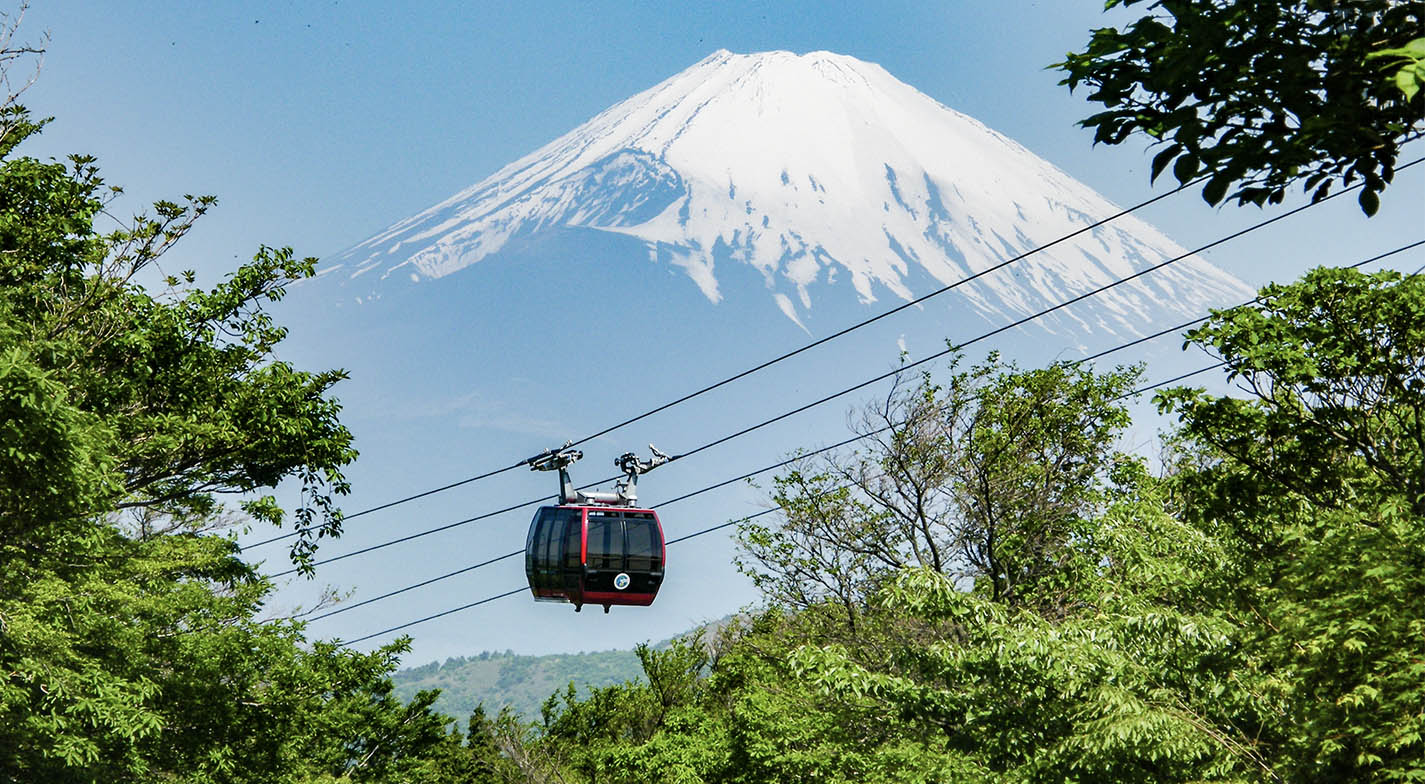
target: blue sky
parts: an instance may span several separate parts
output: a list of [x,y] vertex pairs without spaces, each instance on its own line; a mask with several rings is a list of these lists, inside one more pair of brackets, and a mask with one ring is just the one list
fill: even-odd
[[[1090,133],[1072,125],[1093,107],[1057,84],[1058,73],[1044,69],[1107,20],[1098,1],[968,0],[953,3],[739,2],[703,3],[628,2],[384,3],[344,0],[232,3],[136,2],[118,3],[54,0],[29,9],[24,31],[52,33],[40,79],[24,100],[56,121],[26,152],[41,156],[80,151],[97,155],[111,182],[125,186],[133,207],[184,193],[215,193],[221,206],[171,263],[220,270],[261,243],[292,246],[305,255],[329,255],[457,191],[639,90],[652,86],[721,47],[737,52],[827,49],[870,60],[939,101],[1000,130],[1121,204],[1149,193],[1144,146],[1092,147]],[[1207,221],[1252,219],[1253,210],[1230,216],[1185,199],[1148,217],[1181,242]],[[1409,201],[1418,219],[1421,189],[1402,188],[1372,228],[1377,232]],[[1366,226],[1347,205],[1330,216],[1339,231],[1363,231]],[[1270,268],[1293,274],[1291,263]]]
[[[37,4],[27,16],[26,29],[53,33],[41,80],[25,98],[37,111],[57,117],[32,154],[95,153],[111,177],[140,202],[187,192],[216,193],[223,206],[186,250],[197,266],[245,252],[256,242],[288,244],[315,256],[334,252],[448,195],[578,124],[604,108],[687,67],[719,47],[737,51],[829,49],[878,62],[902,80],[1012,136],[1081,177],[1102,165],[1086,158],[1088,136],[1069,127],[1080,107],[1043,67],[1076,43],[1080,31],[1098,19],[1092,3],[1035,2],[881,3],[752,2],[704,3],[595,3],[317,2],[199,3],[161,2],[112,3],[59,1]],[[1122,193],[1131,197],[1142,184],[1130,181]]]
[[[127,189],[115,212],[131,212],[149,201],[191,193],[216,194],[220,205],[164,263],[166,270],[193,268],[210,279],[265,245],[290,245],[303,255],[328,256],[464,188],[630,95],[653,85],[722,47],[737,52],[827,49],[875,62],[924,93],[999,130],[1122,205],[1150,196],[1145,147],[1093,148],[1090,133],[1073,125],[1093,107],[1056,84],[1058,75],[1045,69],[1105,21],[1099,0],[980,0],[913,2],[551,2],[485,3],[430,2],[55,2],[31,7],[19,37],[34,40],[46,29],[51,35],[39,80],[22,100],[54,123],[23,151],[41,157],[77,152],[96,155],[109,181]],[[1348,262],[1419,238],[1425,217],[1425,172],[1411,170],[1387,193],[1381,215],[1367,222],[1351,200],[1337,200],[1286,231],[1254,236],[1212,259],[1252,284],[1293,277],[1314,264]],[[1193,247],[1264,216],[1258,209],[1212,209],[1189,195],[1171,200],[1144,216],[1186,247]],[[624,644],[676,630],[697,618],[679,617],[658,628],[629,627],[588,644],[569,637],[419,645],[413,662],[488,648],[537,651]],[[464,468],[439,477],[398,477],[387,487],[363,488],[372,503],[462,476]],[[512,602],[466,623],[517,623],[525,606]],[[405,568],[388,561],[372,570]]]

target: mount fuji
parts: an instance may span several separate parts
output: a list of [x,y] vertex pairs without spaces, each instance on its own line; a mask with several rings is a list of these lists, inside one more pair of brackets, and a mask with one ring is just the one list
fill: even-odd
[[[1113,215],[1119,208],[1013,141],[896,80],[881,67],[829,52],[737,55],[722,51],[633,96],[471,187],[322,262],[318,278],[294,287],[281,304],[294,331],[282,358],[351,372],[337,391],[362,456],[346,473],[354,489],[344,508],[364,509],[499,467],[634,416],[858,322]],[[675,538],[767,509],[766,497],[733,478],[780,461],[792,450],[845,439],[847,408],[884,388],[860,385],[897,365],[897,357],[923,358],[1184,252],[1142,220],[1126,215],[835,340],[582,443],[587,459],[572,470],[581,484],[611,473],[610,458],[654,443],[671,454],[690,454],[640,481],[640,498],[659,508],[667,536]],[[314,632],[351,639],[518,587],[525,579],[518,558],[470,572],[471,565],[523,547],[531,500],[556,491],[548,475],[514,470],[356,520],[322,553],[334,555],[503,508],[495,517],[319,568],[321,582],[356,588],[356,600],[396,590],[436,573],[460,575],[321,622]],[[755,592],[734,567],[730,528],[669,549],[669,576],[655,606],[633,614],[573,613],[518,596],[418,627],[421,659],[490,649],[593,650],[663,639],[755,600]],[[998,350],[1025,368],[1111,346],[1249,298],[1247,287],[1201,259],[1187,258],[972,347]],[[1164,345],[1143,346],[1157,380],[1187,368],[1163,368]],[[312,603],[314,588],[293,586],[294,602]]]
[[[877,65],[829,52],[736,54],[720,50],[679,74],[613,107],[469,188],[327,260],[326,272],[343,279],[343,290],[362,301],[388,293],[391,287],[445,279],[532,237],[558,229],[582,228],[628,239],[628,251],[683,272],[711,304],[747,293],[727,291],[722,272],[734,264],[754,269],[780,312],[800,326],[826,290],[848,285],[862,305],[887,297],[903,300],[953,282],[1117,212],[1111,203],[1003,135],[900,82]],[[1015,274],[990,275],[961,290],[969,307],[988,320],[1022,315],[1131,273],[1183,250],[1141,220],[1128,215],[1016,264]],[[1091,314],[1077,316],[1079,329],[1131,334],[1164,311],[1187,314],[1246,293],[1241,283],[1201,260],[1191,259],[1102,295]]]

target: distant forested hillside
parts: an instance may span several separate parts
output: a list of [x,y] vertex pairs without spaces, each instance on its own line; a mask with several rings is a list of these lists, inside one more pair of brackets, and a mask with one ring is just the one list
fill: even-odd
[[406,701],[420,690],[438,688],[442,693],[434,705],[435,710],[463,720],[483,701],[487,714],[493,715],[507,704],[529,721],[538,718],[540,705],[555,692],[564,688],[572,681],[580,691],[644,678],[637,656],[631,651],[613,650],[587,653],[534,656],[516,655],[512,652],[485,652],[469,657],[457,657],[395,672],[396,695]]

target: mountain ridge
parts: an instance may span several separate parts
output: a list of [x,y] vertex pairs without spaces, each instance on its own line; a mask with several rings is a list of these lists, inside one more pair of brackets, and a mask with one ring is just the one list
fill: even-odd
[[[682,271],[713,305],[724,298],[718,266],[741,263],[755,268],[780,312],[798,324],[823,290],[847,280],[863,305],[887,295],[905,301],[918,294],[909,283],[919,269],[937,286],[948,285],[1119,211],[1111,203],[1000,133],[923,95],[874,64],[830,52],[734,54],[722,49],[673,77],[610,107],[590,120],[457,194],[329,259],[326,269],[357,297],[379,296],[385,286],[438,280],[497,254],[511,242],[562,225],[629,236],[631,253]],[[1020,263],[1018,280],[993,275],[964,287],[970,306],[987,317],[1021,314],[1124,276],[1183,250],[1136,217],[1126,216]],[[1246,294],[1240,282],[1196,258],[1146,280],[1134,281],[1102,299],[1098,326],[1126,334],[1159,309],[1185,311]]]
[[472,656],[458,656],[398,670],[392,675],[395,695],[409,701],[419,691],[436,688],[441,692],[433,706],[435,710],[464,722],[479,705],[492,717],[506,706],[527,721],[538,718],[541,705],[553,694],[572,682],[581,693],[596,688],[643,679],[643,672],[637,655],[632,650],[612,650],[562,654],[522,655],[507,650],[503,652],[486,651]]

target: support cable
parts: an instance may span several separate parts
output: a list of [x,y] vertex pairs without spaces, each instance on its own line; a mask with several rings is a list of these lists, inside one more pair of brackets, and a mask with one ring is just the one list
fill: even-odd
[[[773,464],[665,501],[650,508],[660,509],[698,495],[783,467],[797,461],[818,455],[888,431],[896,425],[888,425],[881,428],[845,439],[839,442],[797,455]],[[521,549],[442,575],[312,617],[313,622],[373,603],[520,555],[525,550]],[[1205,321],[1210,314],[1182,323],[1073,361],[1070,365],[1079,365],[1178,331]],[[1142,387],[1114,398],[1114,401],[1130,397],[1196,376],[1224,366],[1228,363],[1224,360],[1211,365]],[[1346,269],[1354,269],[1424,245],[1425,239],[1350,264]],[[745,518],[716,526],[665,542],[673,544],[769,513],[778,509],[774,508]],[[1261,298],[1254,298],[1228,309],[1247,307],[1259,302]],[[522,505],[527,506],[548,499],[541,499]],[[494,512],[482,517],[501,513]]]
[[[341,645],[351,645],[501,599],[527,591],[528,587],[522,586],[517,588],[473,602],[350,640],[340,641]],[[782,506],[777,506],[740,518],[696,531],[667,541],[664,546],[669,546],[752,520],[782,510]],[[1225,366],[1227,361],[1220,361],[1211,365],[1150,385],[1142,387],[1121,395],[1118,399],[1129,397]],[[353,605],[349,609],[383,599],[443,578],[434,579]],[[496,558],[479,565],[464,569],[447,576],[468,572],[481,566],[521,554],[523,549]],[[317,620],[334,615],[341,609],[310,619]],[[817,453],[810,453],[794,459],[800,459]],[[851,440],[858,440],[873,434],[868,434]],[[667,505],[688,495],[662,504]],[[844,446],[848,441],[834,446]],[[824,451],[834,447],[829,447],[818,451]]]
[[[905,365],[704,444],[674,457],[674,461],[702,452],[879,382],[908,370],[957,352],[966,347],[1032,321],[1125,283],[1228,242],[1362,187],[1357,185],[1259,222],[1201,246],[1194,250],[1175,256],[1084,293]],[[548,496],[412,534],[345,554],[313,562],[313,567],[380,549],[521,508],[536,505]],[[1418,241],[1352,265],[1354,267],[1411,249],[1425,241]],[[300,569],[294,568],[272,575],[278,578],[295,573]],[[1425,158],[1419,158],[1403,166],[1399,170],[1421,163]],[[1188,324],[1203,320],[1205,316]],[[1141,342],[1153,336],[1133,342]]]
[[[1205,175],[1169,191],[1150,198],[971,275],[807,344],[763,362],[755,366],[686,394],[676,399],[571,442],[571,446],[583,444],[729,384],[933,298],[979,278],[1112,222],[1194,186],[1207,179]],[[520,462],[345,515],[342,521],[349,520],[501,474],[525,465],[527,461]],[[321,527],[309,526],[243,546],[241,551],[284,540]]]
[[[842,440],[831,445],[799,454],[792,457],[762,468],[745,473],[740,476],[734,476],[734,478],[725,480],[689,493],[666,500],[652,507],[655,509],[662,509],[666,506],[670,506],[694,496],[702,495],[713,490],[723,488],[728,485],[742,481],[772,470],[778,469],[803,459],[819,455],[833,449],[838,449],[856,442],[863,439],[870,438],[893,428],[893,425],[887,425],[881,428],[846,439]],[[388,593],[384,593],[366,600],[354,604],[350,604],[312,618],[311,620],[320,620],[342,613],[377,602],[381,600],[417,589],[421,587],[457,576],[490,565],[519,555],[525,551],[520,549],[488,560],[458,569],[453,572],[446,573],[428,580],[410,585]],[[1207,320],[1210,316],[1204,315],[1169,328],[1160,330],[1150,335],[1145,335],[1131,341],[1105,349],[1095,354],[1089,355],[1072,362],[1072,365],[1081,365],[1085,362],[1090,362],[1108,355],[1134,346],[1143,344],[1148,341],[1179,331]],[[1220,361],[1194,371],[1188,372],[1163,381],[1158,382],[1148,386],[1141,386],[1132,392],[1127,392],[1115,399],[1128,398],[1132,396],[1168,385],[1168,383],[1175,383],[1179,381],[1211,371],[1225,365],[1226,361]],[[1425,245],[1425,239],[1420,239],[1409,244],[1368,258],[1362,259],[1354,264],[1348,265],[1347,269],[1356,269],[1392,256]],[[728,526],[733,525],[738,520],[734,520],[734,522],[712,527],[690,535],[678,537],[678,539],[669,540],[666,545],[673,545],[686,539],[692,539],[696,536],[702,536],[706,533],[710,533]],[[1254,298],[1228,309],[1242,308],[1259,303],[1261,298]],[[770,509],[765,512],[761,512],[751,517],[745,517],[741,520],[746,520],[763,515],[776,509]],[[479,518],[496,515],[510,509],[510,507],[506,507],[506,509],[490,513]],[[540,499],[533,502],[525,503],[521,506],[529,506],[547,499]],[[437,530],[445,530],[445,527],[451,526],[443,526],[442,529],[434,529]],[[453,523],[453,525],[460,525],[460,523]],[[351,553],[351,555],[356,555],[356,553]]]

